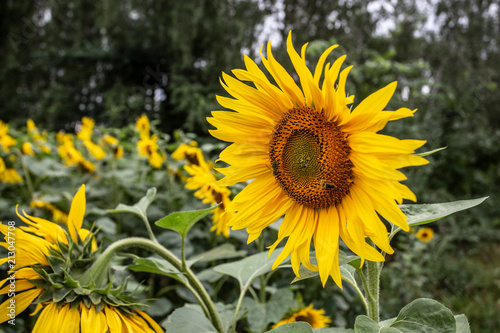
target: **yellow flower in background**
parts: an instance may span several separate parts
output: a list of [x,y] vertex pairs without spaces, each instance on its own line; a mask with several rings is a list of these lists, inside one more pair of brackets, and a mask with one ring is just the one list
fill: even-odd
[[[414,111],[404,108],[393,111],[384,111],[396,88],[396,81],[369,96],[352,110],[348,106],[355,99],[351,96],[347,97],[345,90],[346,79],[351,66],[340,71],[345,55],[325,65],[326,59],[336,45],[330,47],[321,55],[313,73],[307,68],[305,56],[307,43],[298,54],[293,46],[290,32],[287,41],[287,50],[300,82],[300,87],[272,55],[271,44],[267,44],[267,57],[261,56],[262,62],[277,85],[270,82],[267,77],[249,57],[245,57],[246,70],[232,70],[235,77],[222,73],[223,87],[233,98],[218,96],[218,103],[232,111],[214,111],[208,120],[216,129],[209,132],[218,139],[233,143],[219,155],[230,167],[216,169],[226,176],[218,183],[222,186],[229,186],[239,182],[254,180],[237,195],[226,209],[232,215],[227,224],[234,229],[246,228],[249,235],[248,242],[255,240],[266,227],[284,215],[276,241],[270,248],[271,252],[287,237],[286,244],[274,264],[273,269],[290,255],[294,272],[298,276],[301,263],[310,270],[318,271],[324,286],[329,276],[341,287],[341,277],[338,261],[340,236],[346,245],[363,260],[384,261],[383,255],[365,241],[368,237],[384,252],[393,253],[388,238],[388,232],[379,215],[405,230],[409,229],[405,216],[397,205],[405,199],[415,201],[416,197],[401,181],[407,179],[399,168],[427,164],[428,160],[412,154],[426,141],[414,140],[402,140],[378,133],[390,121],[413,116]],[[311,242],[314,242],[317,265],[311,264],[310,257]],[[251,86],[242,81],[251,81]]]
[[41,135],[33,120],[29,119],[27,121],[27,130],[28,134],[32,136],[34,141],[37,142],[46,142],[46,133],[45,133]]
[[311,304],[309,307],[302,309],[272,326],[273,329],[279,326],[290,323],[297,322],[306,322],[310,324],[312,328],[321,328],[328,327],[328,324],[331,323],[331,319],[327,316],[325,316],[325,309],[315,310]]
[[[72,136],[69,134],[67,134],[62,131],[59,131],[56,135],[56,139],[59,144],[61,144],[65,143],[66,137],[67,135]],[[72,137],[71,136],[71,141],[73,141]]]
[[93,173],[95,170],[95,165],[89,161],[85,159],[81,153],[74,145],[74,140],[72,134],[65,134],[60,131],[57,135],[57,139],[60,144],[58,147],[58,152],[60,156],[63,161],[64,165],[69,166],[77,166],[80,171],[87,173]]
[[119,140],[111,135],[105,134],[102,138],[100,143],[103,148],[107,148],[111,150],[113,152],[113,156],[117,159],[120,159],[123,155],[124,151],[122,146],[119,146]]
[[10,184],[22,182],[23,181],[22,177],[18,174],[17,170],[12,168],[7,168],[3,159],[0,156],[0,182],[3,183],[10,183]]
[[21,152],[26,155],[33,156],[35,154],[33,150],[33,145],[29,142],[24,142],[21,147]]
[[39,147],[41,151],[46,154],[50,154],[51,152],[51,148],[49,146],[39,143],[37,143],[38,149]]
[[418,230],[416,235],[417,239],[425,243],[429,242],[433,237],[434,236],[434,232],[433,229],[426,227],[425,227]]
[[119,143],[118,139],[110,135],[106,134],[105,134],[102,139],[102,140],[106,145],[113,146],[117,146]]
[[95,122],[93,119],[87,117],[83,117],[81,120],[81,124],[79,128],[78,130],[77,128],[77,138],[85,142],[86,141],[91,141],[91,138]]
[[231,203],[230,199],[231,191],[227,188],[218,184],[216,179],[204,158],[201,150],[197,147],[197,143],[193,141],[188,145],[181,143],[177,149],[172,154],[172,158],[179,160],[185,159],[189,163],[184,168],[191,177],[187,179],[185,187],[192,190],[197,190],[194,194],[197,198],[201,199],[203,203],[214,204],[220,204],[217,208],[212,211],[212,217],[213,225],[210,230],[215,231],[218,235],[222,233],[225,237],[229,237],[229,228],[226,224],[231,214],[224,214],[225,208]]
[[47,138],[47,133],[40,134],[39,130],[31,119],[27,119],[27,131],[28,135],[33,139],[33,143],[29,142],[24,142],[21,148],[23,154],[32,156],[36,154],[33,148],[34,145],[41,150],[44,154],[51,154],[51,148],[46,144]]
[[149,137],[150,133],[150,125],[148,117],[144,114],[143,113],[136,121],[136,127],[139,132],[141,138],[144,137]]
[[201,165],[206,164],[203,157],[202,151],[198,147],[197,142],[191,141],[189,145],[185,144],[186,143],[181,143],[175,151],[171,155],[173,159],[178,161],[184,159],[186,159],[190,165]]
[[122,146],[118,146],[113,149],[114,157],[117,159],[119,159],[123,157],[124,151],[123,147]]
[[83,159],[78,162],[77,167],[81,172],[86,173],[92,174],[95,171],[96,167],[93,163],[85,159]]
[[64,163],[67,166],[77,165],[84,158],[80,151],[75,148],[72,134],[65,134],[59,135],[60,131],[58,134],[58,140],[60,144],[58,147],[58,152]]
[[27,122],[27,132],[32,135],[39,134],[39,132],[33,120],[32,119],[28,119]]
[[9,125],[0,120],[0,145],[5,152],[9,152],[10,151],[10,147],[16,144],[17,140],[8,135]]
[[52,219],[56,222],[58,222],[67,223],[68,215],[49,202],[41,201],[43,200],[37,199],[39,200],[34,200],[30,203],[30,207],[33,208],[40,208],[49,210],[52,214]]
[[92,135],[95,124],[95,121],[92,119],[87,117],[83,117],[81,121],[81,126],[77,130],[77,138],[81,140],[89,153],[91,155],[96,159],[99,160],[103,159],[106,155],[106,152],[98,145],[92,141]]
[[144,136],[139,140],[137,144],[137,148],[139,156],[147,158],[150,165],[156,168],[160,168],[165,159],[158,151],[157,137],[156,135],[148,136]]
[[90,155],[92,155],[95,159],[99,160],[103,159],[106,155],[106,152],[98,145],[91,141],[84,141],[83,143]]
[[[37,306],[33,315],[40,313],[32,332],[36,333],[47,332],[117,332],[125,329],[129,332],[143,332],[148,333],[163,332],[158,325],[145,313],[136,309],[134,304],[127,304],[120,298],[115,289],[108,300],[101,288],[98,304],[90,299],[87,292],[82,292],[88,285],[83,285],[76,288],[72,279],[80,276],[90,268],[81,265],[91,265],[95,258],[97,247],[93,234],[82,227],[86,206],[85,188],[83,184],[73,199],[68,217],[67,230],[55,223],[23,213],[17,215],[29,226],[17,228],[11,224],[0,224],[0,232],[6,236],[6,242],[0,244],[11,252],[8,235],[15,234],[16,264],[8,267],[10,271],[15,273],[0,282],[0,294],[7,294],[14,282],[17,294],[0,305],[0,324],[8,320],[8,314],[18,315],[36,301]],[[61,289],[61,284],[70,291],[65,295],[58,295],[55,291]],[[73,257],[81,259],[79,263],[72,264],[66,260]],[[12,313],[9,307],[13,298],[16,305]],[[9,258],[0,258],[0,264],[6,264]],[[61,269],[61,262],[65,261],[63,265],[64,273]],[[58,281],[54,286],[53,280]]]

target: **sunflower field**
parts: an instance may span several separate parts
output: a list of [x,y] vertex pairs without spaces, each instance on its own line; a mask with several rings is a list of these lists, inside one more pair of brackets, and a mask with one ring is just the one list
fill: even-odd
[[419,5],[410,1],[341,1],[334,3],[315,1],[113,1],[55,0],[22,4],[8,0],[0,5],[2,45],[5,50],[0,56],[0,215],[0,333],[160,332],[177,333],[256,333],[495,332],[500,330],[500,269],[499,169],[498,88],[500,7],[493,1],[428,1]]

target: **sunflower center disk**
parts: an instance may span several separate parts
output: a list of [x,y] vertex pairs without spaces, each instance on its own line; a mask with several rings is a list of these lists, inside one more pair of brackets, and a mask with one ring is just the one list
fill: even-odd
[[348,192],[353,180],[352,170],[353,165],[349,158],[350,149],[347,143],[345,136],[335,124],[326,120],[324,116],[311,107],[302,107],[289,110],[275,127],[270,143],[269,155],[274,175],[281,188],[294,200],[310,208],[316,209],[329,207],[341,201]]

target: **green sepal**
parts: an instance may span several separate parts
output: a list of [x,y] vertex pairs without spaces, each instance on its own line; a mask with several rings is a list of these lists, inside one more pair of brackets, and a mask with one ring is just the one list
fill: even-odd
[[94,303],[96,311],[96,313],[98,313],[103,309],[104,303],[100,303],[96,304]]
[[52,301],[55,302],[59,302],[63,300],[72,290],[69,288],[61,288],[53,291]]
[[109,293],[112,288],[112,281],[110,281],[107,285],[106,287],[102,288],[97,288],[93,289],[93,292],[98,293],[102,295],[107,295],[105,294]]
[[59,255],[51,255],[49,250],[49,255],[45,256],[50,266],[56,275],[57,274],[61,274],[66,266],[66,260],[62,257]]
[[43,288],[45,290],[49,288],[50,288],[51,285],[46,281],[43,279],[28,279],[29,282],[39,288]]
[[85,306],[88,308],[90,308],[92,303],[91,302],[89,298],[85,297],[81,299],[83,300]]
[[90,293],[88,296],[93,304],[97,306],[99,303],[100,305],[103,295],[100,294],[95,292]]
[[63,281],[63,283],[66,287],[73,288],[81,288],[80,284],[78,280],[74,280],[65,269],[63,272],[65,277]]
[[91,294],[92,290],[85,288],[80,287],[76,287],[75,289],[74,287],[74,292],[79,295],[86,296]]
[[32,303],[37,304],[39,304],[52,300],[53,294],[52,289],[47,289]]
[[65,298],[65,302],[70,303],[74,301],[75,301],[75,299],[80,295],[78,295],[73,291],[75,290],[71,290],[71,291]]

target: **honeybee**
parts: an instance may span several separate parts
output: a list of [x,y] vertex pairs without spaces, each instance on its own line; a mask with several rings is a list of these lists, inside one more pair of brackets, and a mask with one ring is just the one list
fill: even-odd
[[277,163],[274,159],[271,164],[273,175],[277,175]]
[[321,186],[327,189],[331,189],[336,188],[336,185],[332,184],[333,183],[328,183],[326,180],[322,179],[321,178],[320,185]]

